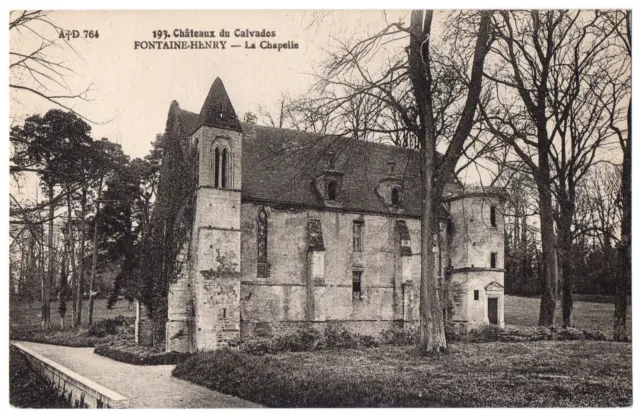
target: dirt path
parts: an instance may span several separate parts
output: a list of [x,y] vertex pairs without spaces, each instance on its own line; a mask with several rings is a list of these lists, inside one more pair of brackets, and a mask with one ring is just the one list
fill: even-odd
[[213,391],[206,388],[171,376],[174,365],[148,366],[137,366],[116,361],[95,354],[93,348],[75,348],[20,341],[20,343],[40,354],[130,399],[130,408],[221,408],[260,407],[259,405],[238,398]]

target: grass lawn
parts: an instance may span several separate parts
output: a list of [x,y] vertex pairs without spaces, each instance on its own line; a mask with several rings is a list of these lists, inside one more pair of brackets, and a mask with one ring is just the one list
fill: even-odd
[[[451,343],[449,354],[438,356],[421,356],[411,347],[389,346],[361,349],[340,349],[258,356],[225,349],[193,356],[177,365],[174,376],[229,394],[271,407],[583,407],[602,407],[629,406],[632,401],[632,344],[601,341],[540,341],[530,342]],[[574,322],[578,329],[599,330],[611,336],[613,323],[613,304],[599,297],[597,301],[577,301],[574,306]],[[540,299],[508,296],[505,300],[505,318],[508,325],[537,326]],[[627,326],[631,329],[630,308]],[[561,322],[561,308],[557,314]]]
[[[35,302],[27,303],[16,301],[10,301],[10,340],[24,340],[70,346],[89,347],[101,342],[114,339],[110,337],[98,338],[87,336],[88,320],[88,300],[84,300],[83,304],[82,319],[83,323],[81,328],[71,328],[71,303],[67,302],[67,311],[65,317],[65,330],[61,328],[59,315],[57,311],[58,302],[51,302],[51,331],[46,331],[41,328],[41,312],[40,303]],[[94,304],[94,313],[93,317],[94,323],[103,319],[112,318],[121,315],[127,318],[132,325],[135,320],[135,309],[128,309],[128,302],[121,300],[111,309],[106,308],[107,299],[97,299]]]
[[[581,329],[598,330],[604,332],[609,336],[613,336],[614,308],[614,303],[602,303],[606,301],[600,296],[597,301],[578,301],[574,302],[574,327]],[[539,313],[540,298],[536,298],[513,296],[505,296],[504,303],[504,307],[505,323],[509,325],[530,326],[537,326]],[[562,319],[561,298],[559,298],[557,304],[556,319],[556,325],[562,326]],[[627,315],[627,327],[630,338],[631,336],[631,305],[629,305]],[[585,299],[589,300],[593,298],[586,297]]]
[[451,344],[449,354],[440,356],[421,356],[411,347],[384,346],[379,348],[322,351],[259,356],[249,355],[227,349],[193,356],[177,366],[173,375],[222,392],[272,407],[536,407],[580,407],[627,406],[631,404],[631,343],[585,341],[567,342],[548,342]]

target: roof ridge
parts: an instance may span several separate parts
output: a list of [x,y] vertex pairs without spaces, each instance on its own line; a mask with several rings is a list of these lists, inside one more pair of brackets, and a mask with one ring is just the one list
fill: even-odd
[[305,131],[286,128],[282,128],[271,126],[247,123],[241,122],[243,129],[246,125],[251,128],[257,127],[261,128],[291,132],[306,135],[310,137],[314,136],[326,138],[333,138],[348,139],[357,141],[357,142],[382,148],[387,149],[391,148],[404,151],[408,151],[412,153],[418,152],[417,149],[401,147],[385,143],[359,139],[348,136],[341,135],[335,134],[325,134],[314,132]]

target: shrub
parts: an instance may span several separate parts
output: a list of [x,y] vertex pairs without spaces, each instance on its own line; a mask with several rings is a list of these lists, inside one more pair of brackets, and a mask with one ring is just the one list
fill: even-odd
[[309,327],[305,327],[293,332],[278,336],[269,338],[261,338],[245,341],[240,344],[239,348],[242,352],[254,355],[274,354],[281,352],[298,352],[311,351],[324,348],[325,346],[323,335],[316,329]]
[[494,342],[499,340],[502,330],[500,327],[493,325],[483,325],[473,328],[469,331],[469,335],[468,342]]
[[173,351],[169,352],[161,351],[155,348],[140,346],[134,340],[128,339],[120,339],[96,346],[94,352],[99,355],[118,361],[136,365],[172,365],[180,362],[187,358],[190,354],[181,353]]
[[374,347],[379,345],[378,341],[371,336],[352,333],[343,326],[338,324],[332,324],[327,327],[323,333],[312,327],[301,328],[294,332],[270,338],[261,338],[245,341],[240,344],[238,348],[244,353],[255,355],[275,354],[282,352],[302,352],[315,351],[330,348],[357,348]]
[[343,325],[337,324],[329,324],[325,330],[325,335],[328,348],[354,348],[358,346],[356,340],[349,330],[346,329]]
[[273,347],[276,352],[288,351],[291,352],[297,352],[312,351],[319,348],[323,348],[323,338],[321,333],[317,330],[308,326],[307,328],[302,328],[292,333],[288,333],[284,335],[277,336],[272,339],[273,343]]
[[592,340],[603,341],[611,339],[604,332],[597,330],[590,331],[588,330],[583,330],[584,335],[586,340]]
[[383,343],[388,344],[396,345],[400,346],[413,345],[417,344],[419,339],[419,330],[413,327],[409,328],[402,328],[394,327],[389,329],[385,330],[381,333],[381,339]]
[[461,324],[455,324],[448,322],[445,325],[445,335],[447,342],[469,342],[469,337],[468,326]]
[[119,315],[115,317],[103,319],[95,323],[90,326],[88,331],[88,335],[101,338],[107,335],[113,335],[125,333],[129,330],[129,324],[124,316]]
[[273,353],[272,339],[264,338],[259,338],[261,339],[250,340],[242,342],[239,346],[238,349],[242,352],[253,355],[263,355],[269,353]]

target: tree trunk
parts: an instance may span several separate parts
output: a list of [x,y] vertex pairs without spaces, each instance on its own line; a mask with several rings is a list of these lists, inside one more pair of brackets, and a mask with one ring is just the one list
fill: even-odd
[[87,193],[86,187],[82,191],[81,203],[80,232],[80,239],[78,261],[77,290],[77,306],[76,325],[81,327],[82,315],[83,293],[84,271],[85,242],[86,236],[86,226],[85,219],[86,215]]
[[[99,210],[100,206],[100,202],[96,200],[96,212],[94,220],[93,248],[92,261],[92,266],[90,280],[89,303],[89,308],[88,323],[91,327],[92,323],[94,301],[94,297],[93,292],[97,261],[97,241],[98,219]],[[101,176],[98,189],[98,193],[97,198],[99,200],[101,194],[102,182],[102,178]]]
[[47,330],[51,329],[50,314],[51,286],[54,275],[54,266],[55,252],[53,247],[54,239],[53,235],[54,229],[54,211],[55,209],[53,201],[54,195],[54,188],[51,184],[48,189],[49,212],[48,217],[49,222],[48,225],[48,270],[45,274],[43,271],[43,279],[42,323],[42,327]]
[[433,251],[434,230],[435,219],[434,208],[439,197],[434,196],[432,181],[435,149],[428,144],[426,149],[421,151],[422,155],[421,165],[422,185],[421,242],[420,249],[421,253],[420,304],[420,342],[419,347],[422,352],[438,352],[446,348],[446,341],[442,309],[440,305],[437,276]]
[[58,300],[58,309],[60,318],[61,328],[64,329],[64,319],[66,312],[66,304],[67,282],[67,262],[68,246],[65,240],[64,248],[64,252],[62,256],[61,263],[61,268],[59,281]]
[[571,207],[561,207],[560,217],[558,221],[558,247],[559,259],[562,275],[562,306],[563,328],[573,327],[573,287],[572,244],[571,222],[573,214],[567,210]]
[[557,281],[557,263],[553,216],[552,197],[547,185],[543,184],[538,184],[540,215],[540,221],[542,245],[542,296],[540,305],[539,326],[550,326],[554,324],[555,320]]
[[627,119],[628,127],[626,144],[624,148],[623,159],[621,183],[622,214],[621,231],[621,241],[617,244],[618,260],[618,265],[614,318],[614,340],[619,341],[628,341],[628,337],[626,325],[627,307],[627,295],[630,294],[631,275],[631,223],[632,209],[631,186],[631,168],[632,164],[631,141],[631,101],[628,107]]
[[71,271],[71,293],[72,295],[71,300],[72,304],[71,315],[71,326],[76,327],[77,309],[77,275],[75,261],[75,243],[73,235],[72,208],[71,199],[71,195],[67,195],[67,199],[68,217],[67,222],[68,228],[69,260]]

